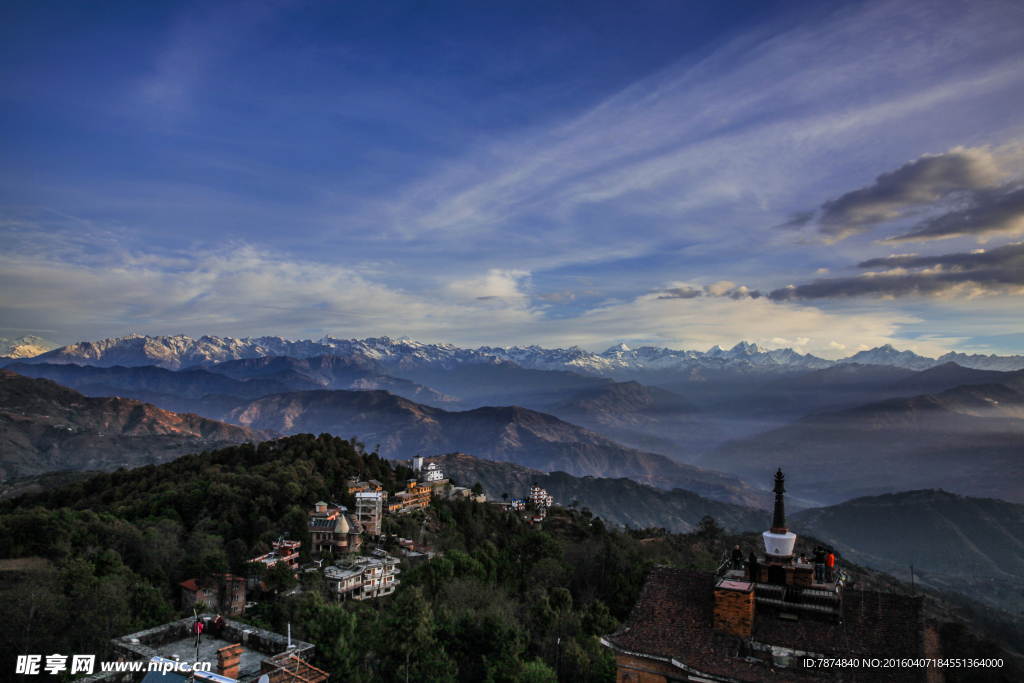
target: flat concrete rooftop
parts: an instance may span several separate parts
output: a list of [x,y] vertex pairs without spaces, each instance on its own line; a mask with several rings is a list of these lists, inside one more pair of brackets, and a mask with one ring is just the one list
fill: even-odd
[[[204,635],[201,639],[199,647],[199,657],[196,661],[196,650],[194,637],[168,642],[153,648],[159,656],[172,660],[177,657],[180,661],[191,664],[195,661],[211,663],[210,671],[214,673],[218,672],[217,666],[218,662],[217,653],[219,649],[232,645],[239,641],[229,641]],[[239,680],[247,675],[259,672],[261,660],[268,658],[266,654],[247,648],[241,653],[239,660]]]
[[[199,662],[209,662],[211,673],[217,673],[217,651],[232,644],[242,644],[243,650],[239,658],[238,680],[244,682],[258,678],[262,660],[287,651],[303,660],[312,658],[315,649],[312,644],[294,638],[290,650],[285,636],[229,619],[220,635],[216,638],[209,629],[215,615],[205,614],[200,616],[207,625],[199,645]],[[115,639],[111,643],[115,651],[126,660],[148,660],[156,656],[191,664],[196,660],[195,637],[190,632],[193,619],[187,618]]]

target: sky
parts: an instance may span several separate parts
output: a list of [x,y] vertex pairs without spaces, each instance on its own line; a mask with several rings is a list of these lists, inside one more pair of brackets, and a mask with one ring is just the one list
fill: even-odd
[[35,335],[59,344],[137,334],[364,338],[385,335],[470,347],[528,344],[599,351],[618,343],[701,350],[746,341],[834,358],[888,343],[920,353],[1024,354],[1024,4],[1017,2],[629,2],[40,2],[9,0],[0,5],[0,337]]

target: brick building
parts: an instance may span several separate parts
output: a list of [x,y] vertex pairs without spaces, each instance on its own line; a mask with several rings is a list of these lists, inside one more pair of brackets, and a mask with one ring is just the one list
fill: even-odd
[[916,681],[936,683],[944,679],[936,667],[887,668],[864,666],[825,669],[806,666],[806,661],[826,658],[852,661],[940,657],[938,631],[923,615],[923,598],[846,587],[841,576],[822,583],[814,580],[812,567],[795,563],[792,552],[796,536],[786,526],[782,499],[784,479],[780,471],[776,476],[776,505],[772,528],[764,533],[765,553],[754,569],[707,571],[660,566],[653,568],[629,619],[616,633],[602,638],[602,643],[615,651],[618,683],[673,683],[685,681],[732,683],[762,681]]
[[227,617],[238,617],[244,614],[245,608],[246,586],[246,579],[232,574],[215,574],[207,579],[201,580],[191,579],[179,584],[182,590],[181,601],[182,607],[190,609],[198,602],[205,603],[210,610],[220,613]]

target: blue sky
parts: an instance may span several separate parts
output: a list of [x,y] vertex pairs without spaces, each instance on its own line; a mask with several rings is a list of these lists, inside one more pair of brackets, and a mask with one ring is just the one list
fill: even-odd
[[949,350],[1024,353],[1024,189],[1024,6],[1017,2],[686,3],[666,2],[352,3],[3,3],[0,26],[0,336],[36,335],[61,343],[128,334],[401,336],[470,346],[533,343],[600,350],[619,342],[700,349],[747,340],[835,357],[885,343],[933,355]]

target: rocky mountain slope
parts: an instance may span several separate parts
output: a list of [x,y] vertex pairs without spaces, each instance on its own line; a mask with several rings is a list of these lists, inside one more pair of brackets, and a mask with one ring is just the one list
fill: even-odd
[[913,563],[917,580],[932,586],[962,592],[980,601],[1019,613],[1024,613],[1024,506],[993,499],[967,497],[937,490],[916,490],[907,492],[860,498],[829,507],[808,509],[790,516],[790,523],[797,533],[808,533],[833,544],[852,561],[909,579],[909,567]]
[[122,466],[131,467],[170,460],[184,454],[241,442],[274,438],[274,434],[219,422],[191,414],[175,414],[138,401],[118,398],[91,398],[48,380],[29,378],[0,369],[0,478],[28,476],[56,470],[112,470]]
[[667,491],[623,478],[577,477],[558,471],[548,473],[513,463],[484,460],[460,453],[453,453],[429,459],[440,464],[446,475],[466,486],[479,482],[490,499],[499,501],[504,492],[511,498],[525,499],[534,483],[546,489],[556,503],[567,507],[577,500],[579,508],[587,508],[595,515],[608,522],[640,528],[659,527],[678,532],[690,532],[704,515],[711,515],[721,525],[736,530],[762,530],[770,524],[770,514],[766,511],[709,499],[681,489]]
[[750,480],[763,480],[777,467],[800,473],[790,488],[795,495],[822,504],[836,503],[858,496],[921,488],[941,488],[968,495],[999,498],[1023,504],[1024,460],[1020,458],[1024,434],[1024,395],[1003,385],[962,386],[938,394],[888,400],[842,411],[809,416],[785,426],[749,438],[731,441],[699,459],[696,464],[736,474]]

